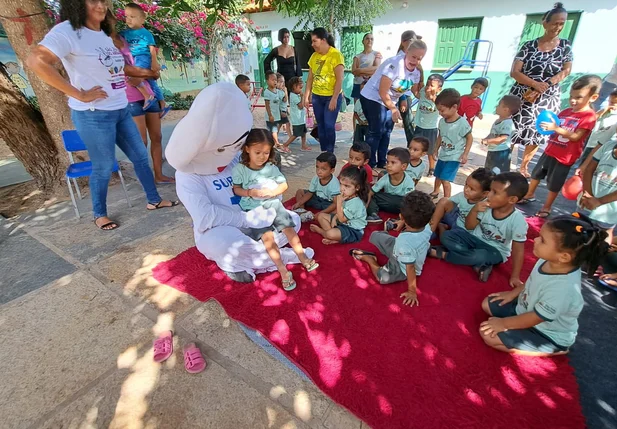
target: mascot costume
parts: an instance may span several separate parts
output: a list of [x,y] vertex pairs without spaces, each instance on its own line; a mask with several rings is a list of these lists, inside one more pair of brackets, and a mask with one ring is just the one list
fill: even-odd
[[[253,282],[257,273],[277,270],[262,243],[254,241],[242,232],[242,228],[261,228],[271,225],[275,216],[274,210],[259,208],[244,213],[239,206],[239,198],[233,194],[232,169],[239,161],[240,151],[253,124],[253,117],[248,107],[246,96],[236,85],[224,81],[205,87],[195,99],[188,113],[175,128],[165,151],[167,162],[176,169],[176,187],[178,196],[192,217],[196,248],[208,259],[215,262],[232,280],[243,282]],[[282,248],[288,243],[284,234],[275,233],[283,262],[289,264],[300,263],[292,248]],[[290,212],[297,232],[300,228],[300,219],[296,213]],[[308,247],[305,251],[307,257],[312,258],[314,251]]]

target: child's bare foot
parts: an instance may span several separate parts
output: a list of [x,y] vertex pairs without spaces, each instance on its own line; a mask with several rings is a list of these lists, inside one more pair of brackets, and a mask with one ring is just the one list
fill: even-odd
[[310,228],[309,226],[310,231],[315,232],[321,234],[323,234],[324,230],[320,227],[318,225],[312,224],[311,223]]
[[307,146],[302,146],[301,149],[303,151],[312,151],[312,148],[311,147],[306,145]]
[[327,239],[324,238],[322,241],[322,244],[327,245],[338,244],[338,241]]
[[175,178],[163,175],[161,176],[155,176],[155,181],[157,184],[164,183],[162,184],[171,183],[175,183]]

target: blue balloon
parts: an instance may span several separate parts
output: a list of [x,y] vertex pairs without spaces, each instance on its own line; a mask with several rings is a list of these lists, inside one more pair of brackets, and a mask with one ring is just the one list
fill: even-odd
[[536,122],[536,129],[539,134],[544,135],[549,135],[553,134],[553,131],[547,130],[541,129],[543,128],[539,125],[544,122],[554,122],[559,126],[561,122],[557,114],[553,112],[548,110],[543,110],[538,116]]

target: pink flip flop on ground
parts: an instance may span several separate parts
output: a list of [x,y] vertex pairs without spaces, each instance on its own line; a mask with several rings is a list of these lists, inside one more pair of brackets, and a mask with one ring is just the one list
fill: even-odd
[[172,331],[166,331],[157,338],[153,343],[153,349],[154,353],[153,360],[158,363],[162,362],[166,360],[172,355],[173,351],[173,335]]
[[185,369],[190,373],[195,374],[201,372],[206,368],[207,364],[200,350],[194,343],[190,343],[183,347],[183,352],[185,365]]

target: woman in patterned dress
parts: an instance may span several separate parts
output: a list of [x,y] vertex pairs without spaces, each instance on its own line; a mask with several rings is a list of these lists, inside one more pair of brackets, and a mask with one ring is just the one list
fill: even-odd
[[570,74],[573,58],[570,42],[565,39],[560,39],[559,35],[563,29],[567,18],[567,13],[562,3],[556,3],[554,8],[545,13],[543,19],[544,35],[537,39],[524,43],[514,60],[510,76],[517,80],[510,93],[521,98],[523,102],[521,109],[513,118],[515,129],[512,139],[512,144],[521,144],[525,149],[520,171],[525,177],[529,177],[528,165],[536,152],[539,145],[545,142],[545,137],[538,133],[535,125],[538,115],[544,110],[552,111],[557,113],[560,109],[561,90],[558,84]]

